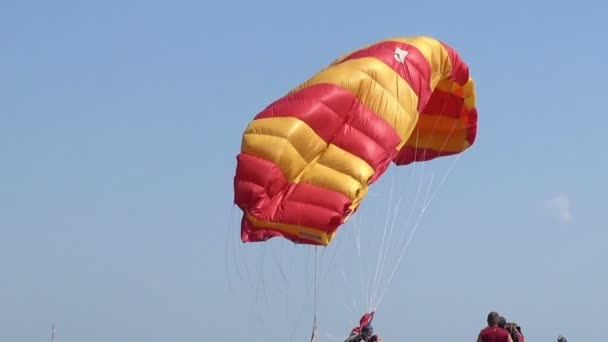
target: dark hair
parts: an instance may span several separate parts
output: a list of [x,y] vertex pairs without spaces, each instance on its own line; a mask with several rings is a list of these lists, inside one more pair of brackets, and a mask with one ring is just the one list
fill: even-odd
[[379,337],[378,335],[374,335],[370,338],[369,342],[377,342]]
[[489,313],[487,317],[487,322],[489,326],[494,326],[499,324],[500,320],[500,316],[497,312],[493,311]]
[[499,318],[498,326],[504,329],[506,326],[507,322],[505,317],[501,316]]

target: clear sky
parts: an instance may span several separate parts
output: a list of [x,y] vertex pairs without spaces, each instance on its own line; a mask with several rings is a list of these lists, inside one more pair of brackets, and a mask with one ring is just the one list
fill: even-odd
[[[608,276],[608,227],[604,216],[608,204],[606,118],[607,7],[598,0],[562,1],[317,1],[5,1],[0,6],[0,341],[28,342],[49,340],[51,323],[57,324],[57,342],[212,341],[306,341],[312,324],[313,249],[280,241],[245,245],[239,243],[239,211],[232,206],[232,179],[242,131],[257,111],[346,51],[390,36],[432,35],[455,47],[469,64],[478,89],[479,133],[475,146],[460,157],[424,217],[392,280],[375,287],[386,292],[373,325],[386,341],[473,341],[491,309],[521,324],[530,341],[552,341],[561,332],[572,341],[605,341]],[[373,190],[356,216],[320,258],[318,322],[322,341],[341,341],[366,308],[365,279],[374,273],[385,217],[398,195],[413,199],[419,174],[441,178],[455,158],[448,158],[411,177],[412,170],[392,168]],[[396,232],[409,232],[406,209],[414,207],[405,200],[397,216]],[[365,244],[356,249],[357,228]],[[392,255],[383,274],[399,259]],[[395,237],[391,253],[401,248]],[[396,189],[390,201],[388,189]]]

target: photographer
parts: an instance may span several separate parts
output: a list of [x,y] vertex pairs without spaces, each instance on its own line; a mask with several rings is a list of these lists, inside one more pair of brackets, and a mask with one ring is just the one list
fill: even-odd
[[507,323],[505,324],[505,328],[509,333],[513,341],[514,342],[524,342],[525,338],[521,332],[521,327],[515,323],[511,322],[512,323]]

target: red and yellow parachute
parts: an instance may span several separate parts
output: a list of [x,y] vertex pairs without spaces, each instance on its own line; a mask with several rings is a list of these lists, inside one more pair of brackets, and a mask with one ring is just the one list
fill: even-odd
[[468,67],[454,49],[432,37],[418,36],[384,40],[344,55],[259,113],[243,132],[241,152],[237,157],[236,174],[234,180],[235,202],[242,210],[241,238],[243,242],[263,241],[279,235],[296,243],[328,245],[339,227],[357,208],[372,183],[382,175],[392,161],[399,166],[462,152],[474,144],[477,128],[474,82],[469,75]]

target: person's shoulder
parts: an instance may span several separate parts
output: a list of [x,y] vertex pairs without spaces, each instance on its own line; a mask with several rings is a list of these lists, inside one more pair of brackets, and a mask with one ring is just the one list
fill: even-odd
[[510,333],[507,329],[501,328],[499,328],[498,331],[503,335],[509,335],[510,337]]

